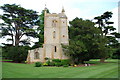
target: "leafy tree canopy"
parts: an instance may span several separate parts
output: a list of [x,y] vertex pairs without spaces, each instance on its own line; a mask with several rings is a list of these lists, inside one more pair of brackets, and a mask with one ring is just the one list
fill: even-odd
[[35,26],[38,19],[39,15],[38,17],[37,12],[29,9],[26,9],[20,6],[21,5],[11,4],[4,4],[4,5],[0,7],[0,9],[2,9],[4,13],[0,15],[0,19],[1,19],[5,22],[1,23],[0,22],[2,33],[2,37],[9,36],[11,37],[6,40],[12,41],[12,45],[16,45],[14,46],[20,45],[20,43],[24,45],[29,44],[31,43],[29,42],[28,38],[23,40],[22,39],[23,36],[32,37],[36,37],[36,35],[34,34],[36,34],[34,29],[33,28],[34,24]]
[[80,63],[80,62],[82,63],[87,60],[89,60],[95,58],[100,58],[104,56],[107,56],[107,54],[104,54],[108,51],[105,44],[107,40],[101,36],[101,32],[99,28],[95,27],[95,24],[89,20],[84,20],[80,18],[75,18],[74,20],[70,21],[69,33],[70,39],[70,44],[67,46],[63,45],[64,50],[65,54],[69,56],[74,62],[75,63]]

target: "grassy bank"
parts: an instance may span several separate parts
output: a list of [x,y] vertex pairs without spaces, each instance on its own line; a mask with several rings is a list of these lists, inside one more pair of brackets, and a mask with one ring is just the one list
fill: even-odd
[[108,63],[99,63],[99,61],[95,60],[91,60],[93,61],[89,61],[89,63],[93,63],[97,64],[92,66],[76,67],[34,67],[34,64],[27,64],[11,63],[3,62],[3,70],[2,75],[3,73],[3,78],[117,78],[118,76],[118,60],[109,60],[105,61]]

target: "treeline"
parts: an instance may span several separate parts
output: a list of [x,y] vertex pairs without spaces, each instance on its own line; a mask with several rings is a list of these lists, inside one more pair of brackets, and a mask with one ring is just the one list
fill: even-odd
[[[0,23],[0,28],[2,36],[0,36],[1,38],[5,38],[8,43],[6,44],[7,43],[2,43],[3,47],[2,45],[2,54],[3,58],[12,60],[16,62],[22,62],[26,60],[28,52],[28,50],[40,47],[41,46],[42,46],[44,39],[43,41],[44,37],[44,30],[43,32],[44,24],[44,11],[42,11],[41,15],[38,15],[38,12],[35,11],[30,9],[26,9],[20,6],[21,5],[11,4],[5,4],[2,6],[0,6],[0,9],[3,10],[3,14],[0,14],[0,18],[3,22]],[[39,39],[38,42],[34,42],[35,45],[31,47],[29,47],[33,41],[30,39],[31,37],[34,38]],[[39,27],[35,28],[33,27],[37,25],[37,26]]]
[[[114,58],[118,59],[120,54],[120,45],[116,39],[116,38],[120,38],[120,34],[115,32],[111,32],[109,31],[113,31],[116,29],[110,25],[114,23],[109,21],[109,20],[112,16],[112,12],[106,12],[102,15],[94,18],[96,21],[97,22],[93,22],[89,20],[84,20],[80,18],[76,18],[69,22],[70,23],[69,30],[69,34],[70,42],[69,46],[65,46],[63,45],[66,56],[67,55],[72,59],[74,63],[80,63],[78,62],[84,63],[84,61],[97,58],[100,58],[102,63],[106,58]],[[12,43],[8,43],[10,44],[3,43],[2,50],[3,58],[8,59],[10,59],[16,62],[21,62],[25,61],[28,53],[27,52],[28,50],[40,47],[42,47],[42,45],[44,41],[44,10],[42,11],[40,15],[36,11],[24,8],[19,5],[13,4],[4,4],[4,5],[0,7],[1,10],[3,10],[3,14],[0,14],[0,19],[4,20],[2,21],[4,22],[0,23],[1,28],[0,28],[2,36],[1,37],[1,38],[5,38]],[[31,47],[28,46],[32,43],[29,42],[32,42],[29,37],[38,38],[38,42],[35,42],[33,46]],[[32,27],[36,25],[39,26],[36,28]],[[108,35],[108,33],[110,34],[112,35]]]
[[79,62],[84,63],[84,61],[87,61],[91,59],[100,59],[100,62],[104,62],[105,60],[105,59],[109,58],[120,59],[120,43],[118,43],[117,38],[120,38],[120,33],[113,32],[117,29],[112,26],[111,26],[114,22],[109,21],[112,16],[112,12],[108,12],[108,11],[99,16],[94,18],[96,21],[97,22],[93,22],[89,20],[84,20],[81,18],[76,18],[71,21],[70,20],[69,32],[70,44],[66,46],[67,45],[63,45],[64,49],[63,49],[66,55],[70,57],[73,61],[73,62],[77,64],[81,63]]

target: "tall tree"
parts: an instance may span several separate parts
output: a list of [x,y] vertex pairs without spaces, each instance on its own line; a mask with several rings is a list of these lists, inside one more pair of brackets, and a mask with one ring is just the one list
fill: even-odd
[[79,63],[79,62],[83,63],[84,61],[89,60],[93,58],[99,58],[103,56],[105,54],[101,54],[106,51],[106,49],[104,43],[105,40],[101,37],[100,32],[100,31],[96,26],[95,28],[95,24],[89,20],[84,20],[80,18],[75,18],[74,20],[70,21],[69,34],[70,38],[70,42],[69,46],[67,46],[63,45],[63,48],[65,49],[63,49],[67,56],[68,55],[74,62],[75,63]]
[[[108,32],[110,35],[110,31],[112,31],[117,30],[112,26],[109,25],[115,23],[110,21],[109,21],[112,16],[113,13],[112,12],[108,12],[108,11],[104,13],[100,16],[95,17],[94,19],[97,20],[96,24],[98,24],[98,27],[101,31],[101,36],[105,39],[106,37],[106,42],[104,44],[106,45],[106,49],[107,49],[111,50],[108,48],[110,48],[109,43],[109,39],[111,39],[107,37]],[[103,56],[100,61],[100,62],[104,62],[106,57],[108,56]],[[105,53],[104,53],[102,54],[107,54]],[[107,42],[107,40],[108,40],[108,41]]]
[[101,35],[107,36],[106,35],[110,32],[108,31],[112,31],[117,30],[112,26],[109,25],[115,23],[108,20],[111,18],[112,18],[112,14],[114,13],[110,12],[106,11],[108,12],[103,13],[103,15],[95,17],[94,19],[98,21],[95,23],[99,25],[98,26],[101,31]]
[[12,41],[12,45],[18,46],[18,44],[19,46],[21,42],[23,45],[28,44],[29,44],[28,38],[26,39],[22,40],[22,37],[25,36],[36,37],[35,34],[35,30],[33,28],[34,25],[36,25],[36,22],[38,18],[37,12],[32,10],[26,9],[20,6],[21,5],[11,4],[12,5],[8,4],[4,4],[4,5],[0,7],[0,9],[2,9],[4,13],[0,15],[0,19],[1,19],[5,22],[1,23],[0,22],[2,33],[2,37],[9,36],[11,37],[6,40],[8,40]]

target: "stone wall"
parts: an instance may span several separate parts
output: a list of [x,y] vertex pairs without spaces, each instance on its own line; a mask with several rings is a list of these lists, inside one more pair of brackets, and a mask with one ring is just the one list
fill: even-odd
[[[44,49],[42,48],[35,48],[37,49],[29,50],[28,50],[27,63],[42,62],[44,62]],[[35,58],[36,52],[38,55],[38,59]]]

